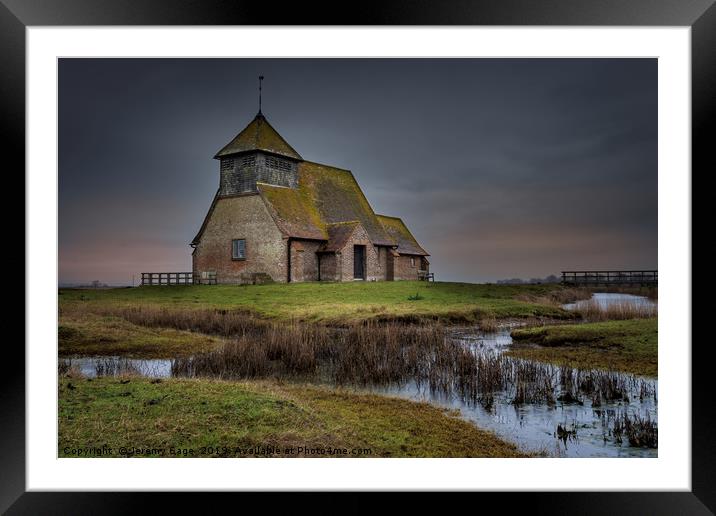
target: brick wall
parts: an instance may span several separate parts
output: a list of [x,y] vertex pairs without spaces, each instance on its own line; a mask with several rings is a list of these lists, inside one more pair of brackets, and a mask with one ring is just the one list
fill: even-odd
[[381,281],[387,280],[388,260],[388,256],[390,252],[389,248],[385,247],[376,247],[377,256],[378,260],[378,270],[377,279]]
[[[236,197],[222,198],[218,199],[198,244],[193,253],[193,272],[198,273],[205,271],[216,271],[218,283],[242,283],[241,273],[266,273],[275,281],[283,282],[287,281],[287,247],[286,240],[278,229],[259,195],[244,195]],[[246,260],[232,260],[232,239],[246,239]]]
[[[394,258],[394,280],[418,280],[418,270],[420,269],[421,259],[419,256],[414,256],[402,255]],[[414,261],[414,265],[411,265],[411,257]]]
[[338,265],[337,255],[332,253],[326,253],[321,255],[320,264],[320,277],[321,281],[338,281],[337,277]]
[[353,281],[354,277],[354,245],[365,245],[365,257],[366,265],[365,276],[367,281],[376,281],[384,278],[385,272],[385,268],[380,266],[378,248],[372,244],[364,228],[359,225],[354,231],[351,237],[340,252],[336,254],[336,281]]

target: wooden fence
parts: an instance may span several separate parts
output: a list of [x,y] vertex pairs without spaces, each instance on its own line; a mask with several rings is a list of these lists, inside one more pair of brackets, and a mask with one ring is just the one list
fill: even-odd
[[562,271],[562,284],[567,285],[579,286],[600,285],[625,285],[656,286],[658,283],[658,272],[655,270],[642,270],[640,271]]
[[191,272],[143,272],[141,275],[141,286],[181,285],[204,284],[217,284],[216,273],[195,274]]

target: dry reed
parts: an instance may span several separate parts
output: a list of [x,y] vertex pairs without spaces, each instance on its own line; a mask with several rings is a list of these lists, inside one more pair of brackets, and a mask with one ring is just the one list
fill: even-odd
[[611,303],[605,306],[595,299],[590,300],[578,303],[576,310],[584,319],[593,322],[613,320],[620,320],[657,317],[658,313],[658,309],[656,303],[649,303],[641,301],[623,301]]
[[[417,387],[426,386],[432,391],[450,396],[455,395],[467,403],[478,403],[490,410],[498,397],[518,405],[529,403],[580,403],[588,397],[597,408],[604,402],[627,401],[632,395],[642,400],[656,395],[654,386],[649,382],[634,376],[599,370],[583,370],[509,357],[495,351],[475,349],[452,337],[440,323],[420,324],[366,322],[342,328],[329,328],[318,324],[282,323],[260,319],[245,311],[136,308],[103,309],[107,315],[120,316],[136,324],[189,330],[225,336],[228,340],[223,347],[210,352],[172,360],[172,376],[232,379],[268,378],[297,378],[343,385],[378,386],[413,382]],[[649,423],[635,420],[623,433],[633,435],[634,442],[649,442]],[[130,364],[115,365],[99,363],[96,367],[98,375],[131,373]]]

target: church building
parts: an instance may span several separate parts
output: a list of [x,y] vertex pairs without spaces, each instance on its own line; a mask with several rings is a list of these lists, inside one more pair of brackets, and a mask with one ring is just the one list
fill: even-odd
[[220,284],[321,281],[372,281],[413,280],[425,277],[429,269],[428,254],[419,244],[400,218],[374,212],[351,171],[305,160],[277,133],[260,110],[255,118],[214,156],[219,162],[219,187],[197,234],[191,243],[193,275],[198,278],[213,278]]

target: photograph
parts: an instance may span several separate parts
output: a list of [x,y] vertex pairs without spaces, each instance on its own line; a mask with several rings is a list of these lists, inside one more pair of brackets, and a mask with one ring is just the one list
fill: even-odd
[[496,458],[627,458],[628,462],[659,458],[658,270],[659,266],[659,59],[652,57],[267,58],[57,57],[57,458]]
[[374,494],[410,493],[404,512],[423,507],[424,494],[462,494],[535,514],[712,514],[716,505],[710,402],[708,346],[693,331],[703,305],[693,294],[708,284],[694,274],[693,225],[708,219],[693,209],[699,179],[713,168],[715,0],[632,0],[597,5],[587,0],[411,3],[389,1],[346,13],[300,4],[277,9],[244,2],[147,2],[129,7],[114,0],[0,0],[0,97],[8,171],[24,170],[24,241],[11,257],[24,257],[25,297],[9,304],[24,307],[24,346],[7,346],[2,395],[4,411],[0,514],[145,514],[157,501],[165,512],[194,512],[226,500],[293,509],[315,497],[317,507],[364,513]]

